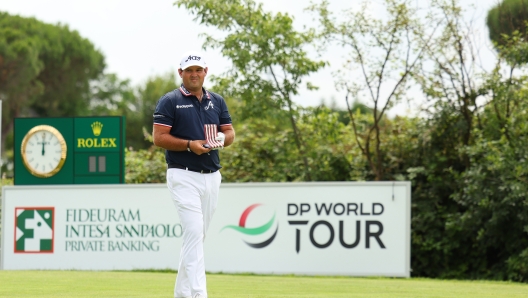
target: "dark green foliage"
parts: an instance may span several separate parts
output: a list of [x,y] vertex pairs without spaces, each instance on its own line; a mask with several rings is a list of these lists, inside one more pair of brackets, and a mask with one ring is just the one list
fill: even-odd
[[[80,36],[78,32],[70,30],[66,25],[52,25],[41,22],[33,18],[25,18],[18,16],[12,16],[6,13],[0,13],[0,67],[3,71],[0,80],[0,93],[10,101],[16,101],[24,97],[26,104],[22,107],[14,108],[14,116],[26,115],[30,111],[40,116],[73,116],[82,114],[87,111],[89,104],[90,81],[97,78],[102,72],[105,66],[103,55],[98,51],[90,41]],[[31,89],[28,95],[26,87]]]
[[489,36],[492,41],[499,45],[504,45],[507,43],[503,35],[511,36],[516,31],[521,32],[523,38],[527,38],[526,23],[528,20],[528,0],[503,0],[488,11],[486,22],[489,30]]
[[528,132],[525,97],[526,93],[520,86],[525,78],[513,79],[502,77],[496,73],[490,75],[487,85],[482,86],[494,94],[493,99],[478,116],[480,125],[472,129],[472,138],[467,146],[461,137],[467,130],[467,126],[462,124],[456,111],[444,105],[431,121],[423,123],[420,146],[416,148],[414,168],[410,168],[413,182],[412,255],[413,274],[419,276],[466,279],[486,279],[528,281],[526,250],[528,246],[528,174],[526,167],[528,156],[528,142],[526,138]]
[[101,74],[105,66],[103,55],[99,52],[89,40],[81,37],[77,31],[72,31],[65,25],[52,25],[41,22],[33,18],[25,18],[0,12],[0,98],[3,102],[1,131],[4,145],[5,137],[12,131],[14,118],[23,116],[54,117],[66,117],[86,115],[89,111],[90,97],[90,83]]
[[528,173],[526,165],[528,161],[528,130],[526,110],[528,106],[525,100],[526,92],[521,86],[525,85],[526,77],[503,78],[497,73],[490,77],[487,87],[495,95],[494,99],[481,114],[483,129],[475,130],[475,143],[461,150],[468,156],[470,165],[459,177],[459,185],[451,196],[464,212],[453,215],[453,224],[456,224],[461,235],[465,235],[470,243],[474,257],[467,263],[472,264],[471,275],[477,278],[505,279],[528,282],[528,272],[526,264],[526,249],[528,245],[528,183]]
[[505,59],[510,65],[515,66],[519,64],[524,64],[528,63],[528,44],[527,40],[528,4],[528,0],[505,0],[498,4],[488,12],[487,23],[490,38],[493,42],[500,57]]
[[[436,117],[427,122],[420,125],[418,137],[418,146],[413,148],[414,154],[410,152],[414,159],[407,160],[413,184],[412,202],[412,256],[413,275],[428,277],[459,278],[463,276],[467,263],[461,262],[457,255],[465,252],[463,239],[452,240],[457,236],[456,226],[449,226],[448,222],[451,216],[460,212],[460,207],[452,200],[451,195],[458,187],[456,178],[464,169],[464,163],[459,154],[459,150],[461,146],[460,135],[464,130],[462,126],[452,125],[458,122],[456,114],[448,109],[440,111]],[[462,252],[457,248],[463,247]]]
[[456,224],[460,234],[467,237],[473,256],[470,260],[471,269],[470,273],[473,277],[504,280],[509,279],[528,282],[528,271],[520,265],[526,258],[524,250],[528,247],[528,237],[521,236],[528,231],[528,206],[526,196],[528,192],[528,172],[523,164],[528,156],[527,144],[525,140],[522,147],[512,147],[505,139],[493,141],[482,139],[479,144],[468,149],[474,165],[460,176],[461,185],[453,195],[454,200],[462,207],[464,212],[453,215],[453,224]]

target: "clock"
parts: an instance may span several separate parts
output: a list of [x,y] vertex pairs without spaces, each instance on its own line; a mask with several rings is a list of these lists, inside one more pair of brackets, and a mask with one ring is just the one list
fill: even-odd
[[66,143],[61,133],[53,127],[48,125],[38,125],[29,130],[22,140],[21,151],[22,160],[24,165],[31,174],[37,177],[43,178],[47,178],[52,176],[59,172],[63,166],[66,159],[67,151]]

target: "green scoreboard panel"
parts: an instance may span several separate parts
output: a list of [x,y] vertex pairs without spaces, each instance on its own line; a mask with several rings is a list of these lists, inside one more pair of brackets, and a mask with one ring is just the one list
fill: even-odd
[[70,184],[105,184],[124,183],[125,167],[124,153],[125,131],[125,117],[77,117],[73,118],[14,118],[14,185]]

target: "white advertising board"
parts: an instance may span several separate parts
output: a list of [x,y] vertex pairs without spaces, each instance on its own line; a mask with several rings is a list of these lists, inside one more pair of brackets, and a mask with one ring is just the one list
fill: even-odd
[[[262,183],[222,184],[219,203],[205,240],[206,271],[211,272],[240,273],[410,277],[410,182],[318,182],[314,183]],[[135,185],[6,186],[2,189],[2,240],[0,268],[7,270],[55,269],[96,270],[177,269],[182,231],[176,209],[164,184]]]

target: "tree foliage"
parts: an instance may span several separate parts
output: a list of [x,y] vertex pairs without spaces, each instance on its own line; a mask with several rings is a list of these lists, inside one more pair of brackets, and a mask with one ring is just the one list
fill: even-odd
[[[289,127],[283,128],[266,119],[257,118],[245,122],[239,130],[244,132],[237,135],[237,141],[221,153],[223,167],[222,174],[225,182],[282,182],[305,181],[302,161],[299,157],[300,153],[294,143],[290,141],[294,136],[293,129]],[[317,170],[312,172],[312,179],[316,181],[334,181],[365,180],[367,173],[364,162],[360,157],[361,154],[354,145],[346,141],[351,137],[349,130],[346,126],[338,121],[339,114],[331,111],[326,107],[303,109],[302,114],[298,121],[298,129],[305,137],[307,146],[305,152],[311,168]]]
[[230,74],[229,83],[234,88],[231,93],[245,102],[245,108],[258,113],[285,108],[293,131],[294,140],[303,162],[304,174],[307,180],[311,180],[311,173],[308,159],[306,155],[306,144],[297,124],[298,116],[292,97],[297,94],[301,84],[306,76],[325,66],[325,62],[313,60],[309,58],[305,48],[314,38],[313,31],[299,32],[294,29],[292,17],[287,14],[279,13],[275,15],[264,11],[261,5],[252,0],[231,0],[227,1],[211,0],[202,1],[196,0],[180,0],[175,3],[180,7],[184,7],[197,16],[196,20],[205,25],[214,27],[226,33],[225,39],[218,39],[206,34],[206,45],[215,48],[220,48],[223,55],[230,59],[233,64],[233,69]]
[[[344,13],[344,21],[339,21],[328,8],[328,4],[326,0],[319,4],[311,6],[310,10],[317,12],[322,30],[319,34],[321,39],[327,43],[329,47],[341,46],[349,50],[349,56],[342,69],[360,69],[357,73],[338,72],[339,78],[337,84],[346,90],[347,94],[346,101],[354,135],[354,139],[368,161],[375,180],[388,180],[392,179],[384,167],[388,153],[381,150],[382,146],[381,139],[382,125],[388,110],[397,103],[401,101],[406,94],[409,80],[413,72],[420,62],[422,53],[425,48],[424,44],[417,47],[418,32],[424,31],[416,18],[416,10],[412,9],[409,1],[385,0],[386,17],[378,18],[371,15],[368,1],[364,1],[358,10],[350,10]],[[349,95],[351,101],[368,103],[371,108],[373,121],[366,127],[360,127],[349,101]]]
[[515,66],[518,64],[524,64],[528,63],[528,42],[527,38],[528,12],[528,1],[524,0],[503,0],[488,11],[486,22],[491,40],[494,44],[495,48],[501,57],[505,58],[510,65]]
[[59,24],[55,25],[47,24],[34,19],[14,16],[0,11],[0,98],[3,102],[2,117],[2,137],[5,138],[12,130],[13,118],[23,116],[31,116],[52,117],[85,115],[88,111],[90,99],[90,82],[95,79],[103,72],[105,65],[103,56],[90,41],[80,36],[78,32],[70,30],[68,26]]
[[502,0],[489,10],[487,15],[486,22],[489,33],[489,38],[498,45],[505,45],[507,42],[504,37],[507,36],[512,36],[516,31],[521,33],[522,38],[526,39],[527,35],[526,24],[528,20],[528,1],[524,0]]

